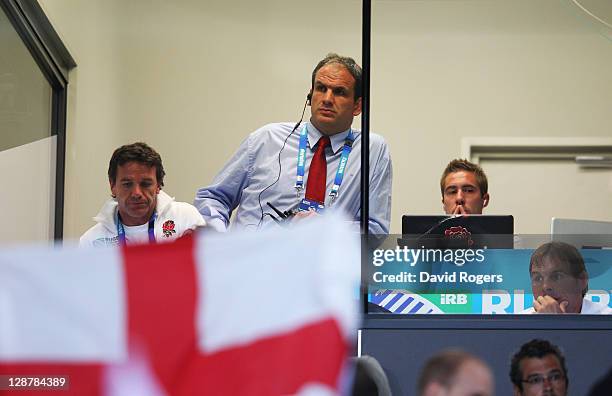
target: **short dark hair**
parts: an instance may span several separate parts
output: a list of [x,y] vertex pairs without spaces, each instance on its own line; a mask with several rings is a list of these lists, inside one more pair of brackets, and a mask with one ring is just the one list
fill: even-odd
[[[584,260],[579,251],[572,245],[564,242],[556,241],[551,241],[540,246],[533,252],[530,261],[529,272],[531,273],[534,264],[541,264],[545,258],[558,262],[567,263],[571,276],[577,279],[586,274],[587,273]],[[582,292],[583,298],[588,290],[588,281],[587,286]]]
[[446,167],[441,177],[440,182],[441,193],[444,198],[445,180],[449,174],[461,171],[465,171],[473,173],[476,177],[476,180],[482,196],[488,192],[488,182],[487,177],[483,169],[477,164],[473,163],[466,159],[452,159]]
[[114,185],[116,181],[118,167],[130,162],[136,162],[151,167],[155,167],[157,182],[161,188],[163,185],[163,180],[165,173],[160,155],[152,148],[145,143],[141,142],[137,142],[135,143],[121,146],[114,151],[109,162],[108,175],[111,184]]
[[536,358],[541,359],[548,355],[553,355],[557,357],[562,368],[567,387],[569,384],[568,372],[566,366],[564,357],[559,348],[548,341],[540,339],[534,339],[522,345],[520,349],[511,359],[510,378],[513,384],[522,392],[523,390],[523,374],[520,367],[520,363],[523,359],[530,358]]
[[449,387],[461,365],[467,361],[471,361],[482,362],[479,358],[469,353],[459,349],[450,349],[437,354],[430,358],[426,363],[422,370],[417,383],[417,395],[423,395],[427,385],[434,382],[442,385],[447,388]]
[[339,64],[345,67],[355,80],[354,99],[356,100],[362,97],[362,68],[357,64],[353,58],[341,56],[335,53],[329,53],[325,58],[320,61],[312,72],[311,85],[311,93],[314,88],[316,73],[323,67],[330,64]]

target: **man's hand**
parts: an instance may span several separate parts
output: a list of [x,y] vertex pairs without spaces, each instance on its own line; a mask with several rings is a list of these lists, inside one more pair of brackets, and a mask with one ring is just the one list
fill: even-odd
[[454,210],[453,209],[452,215],[463,215],[467,214],[463,205],[457,205]]
[[192,229],[187,229],[189,230],[185,230],[183,234],[174,241],[181,239],[182,239],[194,234],[194,230]]
[[301,211],[295,214],[292,219],[292,223],[295,222],[300,221],[303,219],[320,215],[317,212],[313,210],[308,210],[310,211]]
[[560,303],[552,297],[547,295],[543,295],[545,296],[540,296],[535,300],[533,305],[534,309],[537,313],[565,313],[568,305],[568,301],[563,301]]

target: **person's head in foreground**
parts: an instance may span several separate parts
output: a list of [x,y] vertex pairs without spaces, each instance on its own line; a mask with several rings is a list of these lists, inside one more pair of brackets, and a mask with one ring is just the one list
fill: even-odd
[[543,244],[534,251],[531,257],[529,266],[534,302],[534,310],[539,313],[580,313],[582,309],[583,299],[588,289],[588,276],[583,258],[578,250],[573,246],[563,242],[554,241]]
[[434,356],[427,361],[419,377],[417,391],[418,396],[490,396],[494,394],[494,383],[493,376],[490,369],[487,364],[477,357],[461,350],[446,350]]
[[489,202],[488,183],[486,175],[480,166],[465,159],[454,159],[446,167],[441,177],[440,184],[443,207],[446,214],[453,215],[476,214],[482,214],[483,208],[487,206]]
[[519,351],[512,357],[510,373],[510,378],[513,384],[513,396],[566,396],[568,387],[569,380],[564,357],[558,347],[545,340],[534,339],[522,345]]
[[373,356],[363,355],[362,356],[353,358],[352,360],[355,365],[355,376],[351,396],[391,396],[390,386],[386,375],[381,365]]

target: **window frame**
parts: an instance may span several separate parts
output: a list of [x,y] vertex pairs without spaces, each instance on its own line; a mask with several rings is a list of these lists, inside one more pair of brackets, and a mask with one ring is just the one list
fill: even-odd
[[61,241],[63,236],[64,195],[65,179],[66,127],[68,77],[70,69],[76,67],[76,63],[64,45],[45,14],[39,3],[35,0],[0,0],[0,7],[4,12],[42,72],[52,89],[50,130],[51,128],[51,136],[56,136],[56,150],[54,228],[53,238],[57,241]]

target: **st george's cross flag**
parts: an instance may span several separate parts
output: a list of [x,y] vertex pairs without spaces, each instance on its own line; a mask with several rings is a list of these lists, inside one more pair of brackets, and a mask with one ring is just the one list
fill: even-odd
[[51,378],[59,376],[68,380],[64,390],[52,391],[23,387],[18,394],[105,395],[324,395],[340,392],[348,381],[345,363],[354,341],[358,317],[356,295],[359,279],[359,237],[342,220],[321,217],[294,227],[245,233],[195,235],[167,244],[91,249],[12,248],[0,251],[0,362],[1,394],[14,394],[8,387],[8,378],[41,376]]

